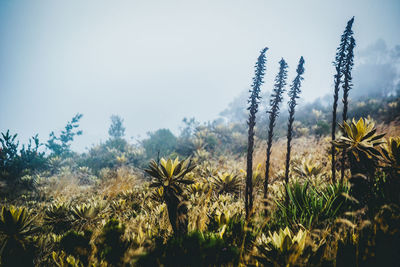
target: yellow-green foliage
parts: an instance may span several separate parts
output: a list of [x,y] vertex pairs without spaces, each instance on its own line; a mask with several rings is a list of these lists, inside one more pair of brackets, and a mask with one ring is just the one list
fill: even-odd
[[375,128],[375,124],[372,120],[361,118],[357,122],[353,119],[350,123],[344,122],[340,127],[342,130],[344,135],[334,142],[336,146],[345,150],[353,155],[357,161],[361,161],[364,158],[378,160],[380,155],[378,147],[385,142],[381,138],[386,134],[376,134],[377,129]]
[[52,254],[53,263],[57,266],[60,267],[84,267],[83,263],[82,263],[77,259],[70,255],[67,256],[65,252],[63,251],[62,251],[58,253],[53,251]]
[[297,261],[297,258],[302,254],[306,244],[307,232],[301,229],[295,234],[292,233],[290,229],[287,226],[285,229],[281,229],[276,232],[268,232],[268,235],[262,234],[259,241],[262,245],[257,246],[259,251],[261,255],[256,257],[257,261],[261,263],[266,265],[269,263],[275,266],[289,266]]
[[[26,208],[9,207],[10,201],[4,199],[1,204],[6,204],[2,211],[0,241],[5,242],[7,236],[4,229],[20,229],[22,234],[18,236],[21,245],[34,244],[37,252],[35,263],[40,266],[103,266],[110,264],[100,257],[100,241],[104,236],[102,230],[108,221],[116,219],[125,227],[125,231],[118,236],[127,249],[121,261],[128,266],[137,263],[140,256],[149,252],[156,247],[164,245],[176,234],[178,239],[196,230],[205,235],[212,235],[240,252],[240,265],[308,266],[314,264],[318,267],[346,261],[346,255],[359,255],[357,259],[360,263],[377,258],[382,237],[396,244],[398,214],[393,202],[398,195],[398,190],[392,190],[393,197],[388,198],[388,189],[397,188],[396,179],[389,179],[389,171],[398,170],[399,138],[391,138],[382,146],[383,141],[367,119],[347,124],[352,132],[339,138],[349,152],[374,156],[371,147],[380,153],[375,159],[380,167],[376,173],[380,175],[385,186],[374,209],[352,210],[347,180],[342,184],[329,184],[329,158],[326,152],[331,140],[301,137],[293,140],[293,166],[291,170],[292,180],[298,182],[297,186],[289,185],[290,200],[287,207],[282,200],[286,192],[280,173],[284,166],[285,140],[277,140],[272,151],[268,200],[270,204],[265,216],[262,183],[265,172],[265,142],[256,139],[255,161],[253,173],[254,195],[254,210],[250,221],[246,221],[244,214],[243,185],[245,158],[234,154],[217,155],[211,150],[200,147],[212,144],[210,140],[204,140],[192,160],[162,159],[158,163],[153,160],[146,172],[151,176],[144,176],[142,171],[125,165],[121,154],[121,166],[100,171],[96,182],[83,185],[80,178],[90,173],[87,168],[63,167],[53,174],[42,174],[38,182],[38,199],[28,194],[17,199],[13,204],[29,206],[30,213]],[[71,231],[94,231],[86,240],[90,247],[86,256],[69,255],[60,243],[65,233]],[[389,200],[393,211],[389,217],[387,210],[379,208]],[[28,214],[35,214],[35,224],[43,226],[39,232],[33,225],[33,216]],[[25,226],[9,228],[3,225],[18,224],[18,220]],[[9,233],[8,238],[15,238]]]
[[307,179],[308,178],[317,178],[321,175],[323,170],[323,166],[322,166],[316,162],[310,157],[306,157],[308,158],[303,159],[300,163],[293,166],[293,172],[297,174],[299,177]]
[[400,137],[390,137],[386,143],[384,145],[382,151],[385,158],[386,162],[391,170],[398,174],[400,173]]
[[49,225],[53,230],[57,232],[64,231],[67,229],[70,224],[72,220],[68,205],[62,202],[60,203],[56,203],[52,204],[48,207],[45,209],[44,214],[43,220],[45,225]]
[[178,157],[174,160],[170,159],[166,160],[163,157],[160,161],[160,164],[154,161],[154,160],[150,162],[149,168],[145,170],[147,173],[156,179],[150,186],[153,187],[163,187],[172,189],[176,194],[182,194],[182,189],[178,185],[179,183],[186,184],[191,184],[194,182],[191,180],[184,179],[185,175],[194,169],[195,165],[188,160],[184,161],[179,161]]
[[214,180],[213,184],[215,189],[218,194],[232,194],[236,195],[239,193],[240,189],[241,182],[240,178],[236,175],[235,175],[228,173],[218,173]]
[[103,202],[96,202],[92,200],[91,202],[73,206],[71,209],[71,213],[73,218],[79,229],[80,229],[87,226],[95,221],[98,217],[100,213],[105,207]]
[[3,206],[1,210],[0,217],[0,233],[6,235],[6,242],[12,239],[18,242],[22,242],[28,237],[34,233],[38,229],[34,225],[34,219],[31,217],[26,208],[18,208],[13,206],[5,207]]
[[[18,208],[13,206],[5,207],[3,205],[0,215],[1,261],[1,266],[27,266],[33,263],[32,250],[32,235],[39,229],[34,224],[34,220],[27,210],[26,208]],[[22,258],[21,256],[25,254]]]

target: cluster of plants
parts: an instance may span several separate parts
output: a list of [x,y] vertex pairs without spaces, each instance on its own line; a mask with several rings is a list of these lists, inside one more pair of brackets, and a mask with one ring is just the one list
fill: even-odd
[[[287,91],[288,64],[281,58],[268,106],[263,98],[262,87],[266,73],[267,48],[262,49],[255,66],[255,75],[247,104],[248,123],[228,123],[216,121],[201,125],[194,119],[184,119],[180,136],[175,136],[166,128],[151,133],[137,144],[131,144],[125,138],[125,128],[121,117],[112,115],[108,140],[92,147],[84,154],[71,151],[71,142],[82,133],[79,129],[81,114],[77,114],[58,135],[52,131],[46,144],[41,144],[37,136],[20,149],[16,134],[2,133],[0,153],[1,208],[0,213],[0,266],[378,266],[397,266],[400,258],[400,129],[393,122],[397,117],[384,108],[372,117],[367,113],[353,120],[359,106],[348,100],[352,82],[353,50],[355,46],[352,29],[354,18],[348,22],[335,58],[334,95],[333,109],[296,109],[301,91],[305,60],[300,57],[295,76]],[[394,98],[379,100],[382,106],[396,109],[394,102]],[[376,123],[376,116],[386,116],[391,124],[383,126]],[[286,90],[289,98],[287,111],[280,112]],[[317,136],[307,135],[301,128],[312,129]],[[342,107],[338,105],[339,92],[343,92]],[[260,119],[260,109],[268,120]],[[307,119],[307,115],[319,118]]]

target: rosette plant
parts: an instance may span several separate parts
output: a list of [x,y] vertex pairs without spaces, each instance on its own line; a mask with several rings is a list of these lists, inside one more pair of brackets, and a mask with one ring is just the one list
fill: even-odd
[[386,168],[388,172],[389,172],[391,176],[399,178],[400,176],[400,137],[390,137],[388,141],[383,145],[382,153],[386,162]]
[[360,118],[357,122],[353,119],[350,123],[344,122],[340,125],[339,125],[343,133],[341,137],[334,142],[335,146],[346,151],[350,165],[350,170],[352,175],[361,174],[367,175],[370,181],[373,179],[378,162],[381,158],[380,145],[384,143],[383,136],[386,134],[376,134],[377,129],[375,127],[375,123],[368,119]]
[[[0,234],[2,242],[1,247],[1,266],[33,266],[30,250],[31,250],[31,238],[33,234],[37,232],[38,228],[34,224],[34,220],[27,210],[26,208],[17,208],[13,206],[8,207],[2,207],[0,214]],[[26,257],[19,257],[25,253]]]
[[239,176],[228,173],[218,173],[217,177],[214,178],[214,180],[213,184],[218,194],[227,194],[238,195],[240,191],[241,182]]
[[400,189],[400,137],[390,137],[388,141],[383,145],[382,152],[384,159],[384,164],[383,168],[388,176],[386,180],[385,193],[388,199],[395,203],[400,204],[400,193],[399,195]]
[[194,183],[194,181],[189,179],[185,179],[185,175],[192,171],[196,167],[190,159],[180,161],[178,157],[174,160],[170,159],[166,160],[162,157],[159,163],[154,160],[150,162],[148,169],[144,171],[155,179],[149,186],[152,187],[162,188],[162,199],[167,205],[169,219],[172,227],[175,234],[180,235],[187,233],[187,211],[188,213],[187,205],[185,201],[184,191],[181,185],[189,185]]
[[276,232],[270,233],[269,231],[268,236],[262,235],[261,240],[262,244],[257,247],[260,255],[255,257],[258,263],[264,266],[292,266],[296,261],[303,253],[305,249],[306,245],[307,232],[300,229],[297,234],[293,234],[287,226],[284,230],[280,229]]

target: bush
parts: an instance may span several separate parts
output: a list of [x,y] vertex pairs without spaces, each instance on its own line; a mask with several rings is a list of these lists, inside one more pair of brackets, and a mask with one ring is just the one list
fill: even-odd
[[82,155],[79,165],[88,167],[95,173],[93,174],[99,175],[100,170],[104,168],[108,168],[112,169],[120,166],[123,164],[137,167],[142,165],[145,161],[141,150],[131,145],[124,139],[120,138],[116,139],[110,139],[105,142],[98,145],[92,147],[89,152]]
[[1,144],[0,151],[0,182],[6,187],[8,192],[13,194],[14,197],[17,191],[24,189],[32,189],[32,179],[22,179],[23,176],[28,175],[33,175],[47,168],[47,160],[43,152],[38,152],[41,145],[39,142],[38,135],[36,135],[30,139],[27,146],[23,145],[21,149],[19,149],[19,141],[16,140],[17,134],[12,135],[8,130],[5,134],[1,132],[0,143]]
[[121,224],[118,220],[114,219],[110,219],[104,226],[96,244],[98,252],[98,257],[105,260],[113,266],[120,266],[122,262],[122,259],[126,251],[128,246],[126,242],[122,240],[125,230],[125,225]]
[[68,231],[61,239],[60,244],[60,248],[68,254],[73,256],[81,261],[85,265],[83,266],[88,266],[89,260],[91,253],[92,249],[90,244],[90,240],[92,235],[92,231],[86,231],[82,233],[74,231]]
[[142,140],[142,145],[145,150],[146,156],[148,159],[153,158],[162,157],[166,157],[175,151],[177,143],[177,139],[169,129],[160,129],[156,131],[148,133],[149,138]]

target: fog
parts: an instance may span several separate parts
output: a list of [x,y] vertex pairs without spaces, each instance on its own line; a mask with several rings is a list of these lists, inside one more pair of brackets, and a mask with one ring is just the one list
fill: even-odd
[[305,78],[302,88],[302,101],[311,101],[332,92],[333,72],[332,61],[347,20],[355,16],[354,32],[357,44],[354,73],[354,92],[373,91],[381,84],[388,93],[398,85],[399,76],[400,2],[396,1],[293,1],[98,1],[20,1],[2,0],[0,7],[0,132],[9,129],[24,141],[37,132],[42,142],[47,141],[50,131],[62,129],[77,112],[85,114],[79,124],[84,133],[73,142],[73,149],[81,151],[93,144],[106,139],[111,115],[118,114],[124,119],[126,134],[132,141],[160,128],[169,128],[177,135],[183,117],[193,117],[202,122],[216,119],[236,97],[249,88],[254,71],[253,67],[261,49],[268,45],[266,80],[263,88],[264,92],[271,90],[273,79],[278,70],[278,62],[283,56],[289,65],[289,81],[293,80],[294,70],[301,55],[305,58]]
[[374,43],[363,49],[358,54],[358,56],[354,74],[355,84],[354,90],[352,93],[353,97],[361,97],[366,95],[375,96],[386,96],[394,93],[400,89],[400,45],[396,45],[395,47],[388,47],[385,41],[380,39]]

